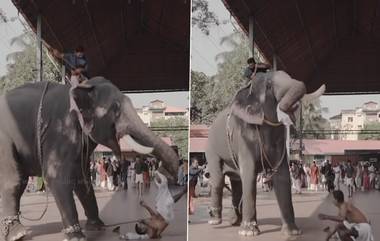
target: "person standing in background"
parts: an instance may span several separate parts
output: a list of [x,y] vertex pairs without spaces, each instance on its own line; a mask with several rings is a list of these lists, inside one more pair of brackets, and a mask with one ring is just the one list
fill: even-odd
[[362,188],[362,180],[363,170],[362,166],[360,162],[357,162],[356,167],[355,181],[356,185],[356,191],[361,190]]
[[145,158],[144,157],[142,164],[143,181],[144,183],[145,188],[151,187],[150,186],[150,182],[149,167],[148,160]]
[[143,177],[143,161],[138,157],[136,157],[135,170],[136,178],[135,176],[135,181],[137,186],[138,194],[139,199],[141,200],[142,196],[142,190],[144,182]]
[[108,163],[106,172],[107,174],[107,188],[109,191],[113,191],[114,190],[114,186],[113,179],[114,169],[113,164],[112,164],[110,159],[108,159]]
[[306,186],[309,191],[311,188],[311,183],[310,179],[311,181],[310,175],[311,177],[311,170],[309,166],[309,164],[305,164],[304,167],[304,171],[306,178]]
[[125,159],[121,162],[120,175],[121,183],[121,187],[123,190],[127,190],[128,188],[128,174],[130,163],[130,161],[126,159]]
[[311,190],[318,191],[319,177],[319,170],[318,166],[317,166],[315,161],[313,161],[313,163],[311,167]]
[[340,164],[335,163],[333,169],[335,175],[334,182],[335,190],[340,190],[340,183],[341,173],[341,169],[339,165]]

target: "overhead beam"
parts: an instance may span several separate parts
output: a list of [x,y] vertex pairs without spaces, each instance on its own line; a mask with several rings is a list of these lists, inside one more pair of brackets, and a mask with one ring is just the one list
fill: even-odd
[[105,57],[100,45],[100,43],[97,36],[95,29],[95,24],[92,16],[89,10],[87,1],[85,0],[83,0],[84,10],[85,8],[86,14],[87,16],[90,24],[90,28],[93,36],[95,40],[96,45],[100,53],[101,59],[103,63],[103,66],[107,65],[106,64]]
[[[258,29],[264,37],[266,40],[266,41],[270,46],[272,50],[273,55],[274,54],[277,52],[271,41],[269,39],[266,34],[263,30],[258,20],[257,15],[252,11],[248,5],[245,0],[240,0],[246,9],[246,10],[249,15],[247,16],[256,16],[254,23],[258,28]],[[280,62],[285,71],[287,70],[286,64],[283,62],[279,55],[276,55],[277,60]],[[263,56],[268,60],[270,59],[269,56]],[[257,34],[257,31],[256,32]],[[273,59],[273,56],[272,57]]]
[[248,30],[249,41],[250,55],[252,56],[249,56],[255,58],[255,52],[254,48],[255,50],[254,43],[254,17],[255,16],[251,15],[249,17],[249,32]]
[[37,42],[36,55],[36,66],[37,76],[36,81],[41,83],[43,74],[42,54],[42,19],[41,14],[38,14],[37,19],[37,24],[36,28],[37,32],[36,37]]
[[380,0],[378,0],[376,6],[372,20],[371,25],[371,32],[372,36],[374,33],[374,29],[376,22],[376,21],[378,14],[378,10],[380,7]]
[[315,70],[316,71],[318,71],[318,67],[316,59],[312,46],[311,38],[309,33],[304,22],[304,18],[300,9],[298,2],[298,0],[294,0],[296,7],[298,16],[302,27],[306,36],[309,50],[311,54]]
[[338,33],[336,17],[336,0],[331,0],[332,10],[333,29],[334,35],[333,33],[334,37],[334,42],[336,48],[338,45]]
[[121,28],[123,43],[123,47],[126,46],[127,37],[126,30],[126,17],[125,17],[127,10],[126,6],[126,2],[124,0],[120,0],[121,8]]

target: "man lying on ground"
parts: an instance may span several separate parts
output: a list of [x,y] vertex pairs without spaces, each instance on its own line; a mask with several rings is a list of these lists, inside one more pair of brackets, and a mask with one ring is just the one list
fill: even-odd
[[339,240],[346,241],[372,241],[374,240],[370,224],[364,214],[356,207],[352,203],[344,202],[344,195],[342,191],[338,190],[333,191],[334,205],[338,207],[339,211],[337,216],[332,216],[324,214],[319,214],[318,217],[322,220],[327,220],[334,221],[338,223],[332,231],[328,228],[324,229],[328,234],[326,240],[330,240],[333,235],[336,235]]
[[[187,185],[177,194],[173,196],[168,189],[168,185],[166,177],[157,171],[155,173],[155,182],[158,187],[158,194],[156,198],[156,212],[143,201],[140,201],[140,205],[146,209],[149,212],[150,216],[149,218],[141,220],[135,225],[135,229],[136,233],[131,233],[129,232],[123,235],[120,235],[120,239],[124,240],[139,239],[156,239],[161,238],[161,233],[166,229],[170,222],[174,217],[173,209],[174,203],[178,201],[183,195],[187,193]],[[113,230],[119,233],[119,226]]]

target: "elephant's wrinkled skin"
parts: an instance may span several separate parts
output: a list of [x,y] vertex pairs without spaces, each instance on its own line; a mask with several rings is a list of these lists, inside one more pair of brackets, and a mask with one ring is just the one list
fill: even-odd
[[[178,158],[175,152],[159,138],[154,135],[139,118],[129,98],[125,96],[109,81],[101,77],[95,77],[73,89],[72,95],[81,113],[69,110],[69,86],[53,83],[49,83],[42,107],[42,113],[43,125],[48,125],[42,137],[43,168],[38,159],[36,129],[37,112],[45,83],[29,84],[19,87],[0,97],[0,167],[0,187],[3,211],[1,220],[13,218],[7,222],[10,231],[6,239],[16,238],[23,235],[25,229],[19,222],[17,216],[20,210],[20,198],[27,184],[29,176],[41,176],[43,171],[49,189],[53,195],[61,214],[64,228],[72,228],[78,225],[78,216],[73,197],[73,190],[78,197],[84,209],[88,219],[87,226],[91,228],[100,228],[103,224],[99,217],[98,208],[93,189],[91,185],[86,186],[86,181],[89,182],[89,175],[84,178],[82,167],[88,168],[89,163],[82,164],[82,129],[89,129],[89,138],[85,141],[84,145],[89,147],[89,156],[93,151],[98,143],[110,148],[118,158],[121,154],[118,139],[125,135],[129,135],[145,146],[153,147],[153,153],[163,162],[161,170],[170,179],[174,181],[178,167]],[[82,231],[77,231],[65,236],[70,240],[85,240]],[[79,114],[83,116],[85,128],[78,121]]]
[[[207,164],[211,179],[211,191],[212,205],[210,210],[211,218],[208,223],[215,225],[222,223],[222,194],[224,183],[224,175],[229,176],[231,181],[233,212],[231,224],[241,226],[238,234],[246,236],[256,235],[260,232],[257,224],[256,211],[256,185],[257,175],[262,169],[258,130],[260,134],[264,149],[273,167],[280,161],[285,149],[285,129],[283,125],[275,127],[264,122],[264,118],[274,123],[278,122],[276,107],[278,105],[280,109],[291,115],[296,108],[297,102],[305,95],[306,91],[304,84],[291,78],[284,72],[278,71],[269,73],[258,73],[250,85],[240,90],[235,96],[230,106],[219,114],[210,128],[206,153]],[[281,212],[284,232],[291,235],[297,235],[301,232],[296,226],[291,194],[289,169],[286,154],[277,172],[272,178],[275,192]],[[232,154],[236,157],[237,167],[233,162]],[[227,132],[232,134],[229,142]],[[265,168],[271,167],[264,161]],[[231,113],[229,121],[227,116]],[[229,126],[227,131],[227,120]]]

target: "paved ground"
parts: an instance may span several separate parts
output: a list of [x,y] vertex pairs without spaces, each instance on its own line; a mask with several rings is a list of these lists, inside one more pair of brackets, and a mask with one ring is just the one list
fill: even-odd
[[[100,215],[104,222],[107,224],[139,219],[147,216],[147,213],[139,205],[136,189],[131,188],[127,191],[113,192],[97,191],[96,194],[100,211]],[[22,220],[23,223],[30,228],[30,234],[23,240],[53,241],[58,240],[63,240],[63,236],[60,232],[62,228],[61,219],[53,197],[49,195],[49,207],[45,216],[41,221],[33,222]],[[187,204],[186,199],[184,195],[175,205],[175,219],[164,232],[161,240],[166,241],[186,241],[187,221],[186,208]],[[24,215],[28,217],[38,217],[41,213],[45,204],[45,194],[24,194],[22,201],[22,205],[21,209]],[[104,231],[100,232],[86,232],[89,241],[108,241],[119,240],[117,235],[112,232],[112,228],[108,228]],[[143,200],[154,208],[154,201],[156,189],[153,184],[149,191],[145,191]],[[83,210],[77,199],[76,201],[82,226],[84,226],[85,218]],[[128,224],[121,227],[121,232],[134,231],[134,224]]]
[[[224,208],[222,213],[226,214],[221,225],[211,226],[207,224],[208,214],[209,198],[201,197],[195,199],[196,209],[196,213],[189,217],[190,222],[189,227],[189,241],[208,240],[228,241],[233,240],[246,240],[265,241],[282,240],[313,241],[320,241],[325,240],[326,234],[321,230],[328,225],[332,226],[333,223],[329,221],[320,221],[317,217],[318,213],[323,212],[329,214],[336,214],[336,209],[331,202],[332,196],[322,192],[306,192],[300,195],[293,195],[293,200],[296,216],[296,222],[303,232],[301,236],[295,238],[291,238],[283,236],[280,231],[281,225],[279,209],[275,198],[273,192],[269,193],[260,192],[258,195],[258,202],[257,206],[258,216],[258,221],[262,232],[259,236],[251,238],[238,236],[238,227],[230,227],[225,220],[231,208],[231,204],[230,197],[226,196],[223,201]],[[355,192],[352,202],[362,210],[371,221],[375,239],[380,238],[380,213],[379,209],[380,191],[372,191],[367,193]]]

